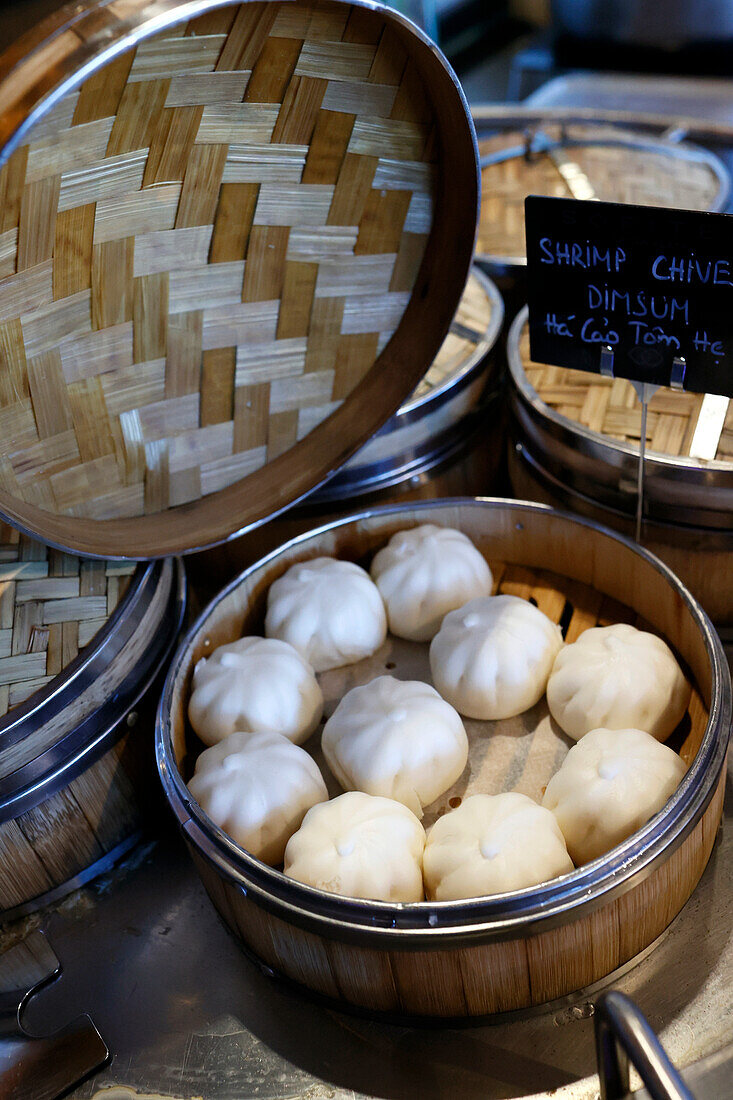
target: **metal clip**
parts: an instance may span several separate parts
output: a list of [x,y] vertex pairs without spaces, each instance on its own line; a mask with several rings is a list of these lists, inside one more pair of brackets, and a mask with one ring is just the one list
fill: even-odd
[[41,1095],[49,1100],[64,1095],[91,1074],[102,1068],[109,1061],[110,1052],[89,1016],[83,1015],[50,1036],[34,1036],[25,1029],[23,1018],[27,1004],[34,994],[61,974],[61,964],[42,932],[33,930],[26,939],[0,955],[0,1042],[6,1047],[0,1060],[0,1095],[7,1100],[30,1100]]
[[526,127],[523,133],[523,143],[524,147],[523,156],[526,163],[531,163],[533,159],[532,155],[533,151],[532,147],[535,135],[533,131],[530,127]]
[[686,368],[686,359],[683,357],[675,357],[673,360],[670,382],[671,388],[681,392],[684,388],[684,383]]
[[600,366],[600,372],[603,377],[614,378],[614,352],[611,346],[607,345],[601,349]]

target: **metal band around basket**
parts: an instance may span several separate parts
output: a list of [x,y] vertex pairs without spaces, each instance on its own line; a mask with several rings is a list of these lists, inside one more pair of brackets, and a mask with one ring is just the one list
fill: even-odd
[[[630,515],[636,499],[629,493],[623,494],[618,486],[621,481],[635,487],[639,452],[628,444],[587,428],[546,405],[528,380],[519,350],[521,334],[529,315],[526,305],[513,320],[507,340],[507,358],[512,389],[510,397],[517,418],[536,457],[548,449],[541,436],[557,440],[565,449],[570,466],[574,455],[583,456],[618,474],[616,485],[611,487],[607,477],[604,482],[610,488],[621,512],[625,497],[629,502]],[[733,463],[714,460],[707,462],[646,450],[646,515],[648,519],[677,521],[677,516],[669,515],[683,507],[688,514],[683,521],[690,527],[696,523],[703,527],[733,530]],[[597,479],[601,492],[604,480],[600,475]]]
[[0,782],[0,824],[30,810],[52,796],[91,766],[123,736],[126,728],[120,724],[150,687],[173,649],[182,627],[186,601],[186,583],[184,567],[180,559],[168,559],[157,564],[157,584],[169,583],[169,594],[160,619],[153,632],[150,646],[145,652],[144,664],[132,668],[116,687],[114,694],[99,707],[87,714],[79,724],[64,737]]
[[[166,796],[187,839],[226,879],[263,908],[293,924],[324,936],[372,945],[378,939],[395,949],[441,948],[481,940],[503,940],[547,930],[604,903],[650,875],[665,855],[680,845],[695,826],[713,797],[726,757],[732,714],[730,675],[722,644],[706,614],[685,586],[658,557],[601,524],[542,505],[494,498],[453,499],[410,503],[411,509],[429,516],[432,509],[458,504],[486,509],[510,506],[518,512],[553,514],[599,532],[645,559],[662,575],[688,607],[700,631],[711,663],[713,688],[708,723],[697,755],[672,798],[644,827],[608,855],[545,885],[488,898],[461,901],[394,904],[341,897],[301,884],[250,856],[213,823],[190,795],[177,766],[172,746],[170,720],[172,693],[186,650],[185,640],[179,647],[167,676],[156,723],[156,760]],[[219,594],[218,603],[258,568],[310,538],[377,515],[399,515],[403,508],[394,505],[355,513],[296,537],[246,570]],[[191,635],[204,626],[211,604],[191,628]],[[599,879],[599,862],[608,866]]]

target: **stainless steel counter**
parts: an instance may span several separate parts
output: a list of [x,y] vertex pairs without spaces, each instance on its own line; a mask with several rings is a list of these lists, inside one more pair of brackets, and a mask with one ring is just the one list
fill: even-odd
[[[552,1096],[554,1100],[596,1100],[590,994],[511,1022],[457,1029],[396,1027],[330,1010],[267,977],[246,958],[220,922],[172,828],[164,818],[160,838],[142,847],[107,879],[76,894],[55,909],[5,932],[0,947],[30,928],[43,927],[64,967],[62,978],[31,1001],[25,1020],[30,1031],[50,1032],[82,1012],[89,1012],[114,1055],[112,1065],[72,1093],[75,1100],[124,1100],[139,1096],[212,1100],[255,1100],[377,1097],[392,1100],[462,1100]],[[733,1043],[733,770],[729,770],[725,824],[699,888],[658,945],[614,984],[638,1001],[677,1065],[686,1066]],[[726,1074],[730,1091],[699,1092],[709,1100],[733,1096],[733,1073]]]

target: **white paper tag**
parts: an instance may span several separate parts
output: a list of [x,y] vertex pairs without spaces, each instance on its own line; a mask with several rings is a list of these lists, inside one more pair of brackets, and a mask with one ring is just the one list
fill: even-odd
[[729,404],[728,397],[712,394],[706,394],[703,400],[689,452],[690,457],[709,461],[715,458],[724,426]]

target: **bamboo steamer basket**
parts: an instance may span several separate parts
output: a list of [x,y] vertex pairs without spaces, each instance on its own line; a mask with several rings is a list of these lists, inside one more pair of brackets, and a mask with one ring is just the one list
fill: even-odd
[[464,97],[446,61],[422,33],[394,10],[363,0],[294,0],[233,5],[216,0],[131,0],[109,4],[87,1],[62,9],[0,58],[0,188],[4,201],[0,231],[0,336],[5,364],[0,386],[0,510],[9,521],[55,545],[91,556],[156,557],[213,545],[291,505],[337,469],[397,410],[437,353],[457,307],[471,261],[478,196],[475,136]]
[[212,593],[253,561],[299,533],[344,514],[357,505],[436,498],[444,496],[482,495],[494,490],[504,464],[505,420],[503,400],[503,360],[498,343],[504,320],[504,303],[493,281],[474,264],[450,330],[436,358],[413,393],[377,434],[333,476],[295,509],[245,535],[189,559],[189,571],[198,588]]
[[[512,445],[509,450],[510,476],[515,493],[573,509],[632,535],[634,529],[637,471],[642,413],[633,386],[626,381],[531,362],[526,307],[514,320],[506,345],[509,368]],[[733,557],[733,407],[729,409],[714,460],[689,458],[690,447],[704,397],[662,387],[650,400],[647,427],[643,542],[681,576],[719,627],[728,630],[733,624],[733,589],[729,581]]]
[[[537,505],[503,500],[462,500],[376,508],[301,536],[244,572],[206,608],[180,647],[168,673],[158,718],[155,747],[164,790],[192,857],[213,902],[237,939],[267,967],[338,1005],[401,1017],[465,1018],[524,1009],[594,984],[649,946],[685,904],[708,861],[721,815],[731,714],[731,681],[720,640],[700,606],[663,563],[635,544],[594,523]],[[624,844],[571,874],[529,890],[460,902],[391,904],[344,898],[299,884],[245,853],[208,819],[186,788],[198,747],[186,719],[191,674],[196,661],[217,646],[262,629],[267,589],[292,563],[327,553],[364,563],[395,531],[426,522],[455,526],[469,535],[492,564],[498,589],[531,598],[573,638],[595,622],[630,621],[648,625],[674,645],[694,686],[689,713],[678,733],[678,746],[689,770],[667,805]],[[471,746],[467,785],[448,792],[425,813],[428,821],[480,785],[495,791],[509,785],[535,795],[567,747],[542,719],[542,705],[516,726],[495,725],[491,739],[467,724]],[[419,666],[418,646],[391,640],[362,667],[336,670],[322,679],[328,711],[355,680],[369,680],[386,668],[410,677]],[[490,760],[502,744],[510,746],[499,775]]]
[[[638,131],[610,125],[548,122],[535,122],[531,130],[518,128],[480,137],[481,177],[481,212],[475,256],[493,275],[521,279],[526,265],[524,201],[528,195],[588,199],[676,208],[717,211],[724,209],[730,189],[730,177],[724,164],[714,155],[690,143],[654,137]],[[505,126],[511,122],[511,109],[504,121]],[[478,108],[477,123],[483,113]]]
[[155,695],[149,691],[178,637],[186,598],[183,567],[172,559],[135,567],[132,563],[80,559],[45,546],[3,525],[0,548],[0,679],[0,919],[9,920],[57,899],[107,869],[137,841],[154,792],[151,732]]

